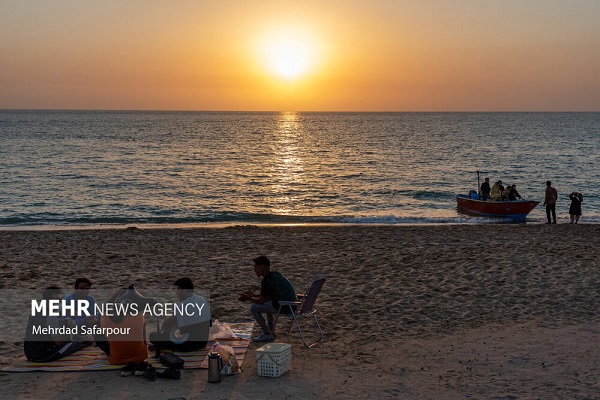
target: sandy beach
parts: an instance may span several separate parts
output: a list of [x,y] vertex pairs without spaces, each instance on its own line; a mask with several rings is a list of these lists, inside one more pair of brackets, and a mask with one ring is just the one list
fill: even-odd
[[[600,224],[518,225],[354,226],[320,226],[199,228],[191,229],[131,229],[0,232],[0,289],[41,289],[52,283],[70,289],[76,276],[88,276],[95,288],[123,286],[134,282],[138,288],[169,288],[178,276],[191,276],[197,287],[210,291],[212,315],[222,321],[249,320],[248,304],[238,302],[235,294],[261,282],[253,273],[251,258],[261,254],[269,256],[273,265],[301,291],[313,273],[327,273],[327,280],[316,305],[327,339],[312,349],[304,348],[296,332],[286,339],[281,323],[278,339],[293,344],[292,370],[279,378],[263,378],[256,375],[255,344],[251,344],[243,373],[217,384],[207,384],[207,370],[185,370],[180,381],[146,382],[143,378],[121,378],[116,371],[75,373],[0,373],[0,398],[25,398],[171,399],[175,398],[248,399],[364,398],[375,397],[410,399],[600,399],[600,242]],[[22,343],[1,341],[0,362],[3,366],[22,354]]]

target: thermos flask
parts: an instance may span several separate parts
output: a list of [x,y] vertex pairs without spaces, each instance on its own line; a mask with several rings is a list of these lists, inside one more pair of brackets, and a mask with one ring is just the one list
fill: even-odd
[[208,382],[212,383],[216,383],[221,381],[221,375],[222,361],[219,353],[215,353],[211,352],[208,359]]

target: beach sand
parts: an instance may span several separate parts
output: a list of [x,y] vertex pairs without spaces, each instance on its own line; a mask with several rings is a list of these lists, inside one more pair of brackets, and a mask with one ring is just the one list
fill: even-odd
[[[53,282],[69,289],[77,275],[91,278],[95,288],[123,286],[134,282],[141,292],[146,288],[170,288],[176,277],[190,276],[199,288],[210,290],[212,315],[222,321],[241,321],[250,318],[248,303],[238,303],[236,294],[261,281],[253,274],[252,258],[263,253],[300,291],[316,272],[329,276],[315,306],[327,339],[311,349],[304,348],[295,330],[288,339],[280,322],[277,339],[293,344],[292,370],[279,378],[257,377],[254,344],[250,346],[243,373],[217,384],[207,383],[207,370],[184,371],[181,380],[148,382],[136,377],[121,378],[118,371],[71,373],[0,373],[0,398],[139,398],[284,399],[377,397],[407,399],[600,399],[600,225],[518,225],[229,227],[205,229],[133,229],[0,232],[0,289],[41,289]],[[22,344],[7,341],[0,343],[0,362],[4,365],[22,354]]]

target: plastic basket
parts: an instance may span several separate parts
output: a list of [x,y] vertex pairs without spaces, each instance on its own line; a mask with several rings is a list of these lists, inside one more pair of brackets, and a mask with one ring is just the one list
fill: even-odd
[[259,376],[278,377],[282,375],[290,369],[292,356],[290,344],[282,343],[270,343],[257,349],[257,372]]

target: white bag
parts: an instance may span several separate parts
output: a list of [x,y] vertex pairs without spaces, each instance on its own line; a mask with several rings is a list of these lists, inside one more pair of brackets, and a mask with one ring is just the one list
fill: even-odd
[[236,337],[236,336],[230,327],[228,323],[222,323],[217,320],[214,320],[210,328],[209,341],[215,341],[222,338],[232,338]]

